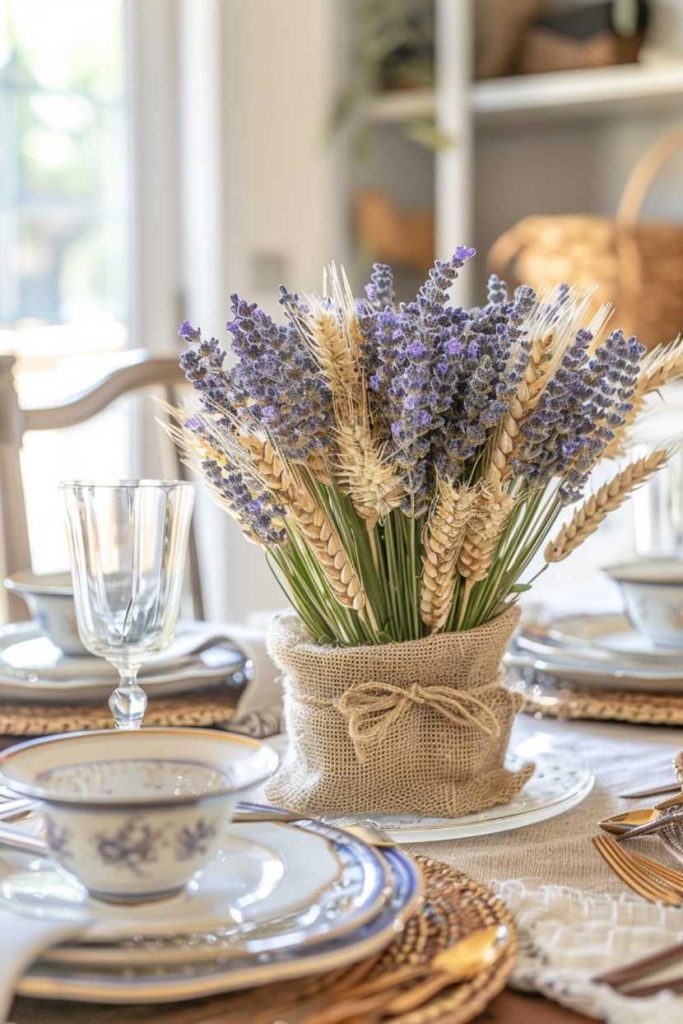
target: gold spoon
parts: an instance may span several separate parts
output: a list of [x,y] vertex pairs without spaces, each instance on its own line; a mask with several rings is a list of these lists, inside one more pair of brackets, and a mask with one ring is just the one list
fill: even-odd
[[[343,1001],[320,1012],[298,1019],[298,1024],[339,1024],[361,1014],[365,1024],[373,1024],[385,1016],[396,1016],[417,1009],[445,988],[474,977],[499,959],[509,942],[509,931],[505,925],[479,928],[451,946],[437,953],[429,963],[417,968],[402,969],[354,987]],[[384,992],[400,984],[422,978],[423,982],[393,996],[388,1002],[384,1002]]]
[[660,815],[660,811],[656,808],[644,808],[615,815],[603,820],[598,823],[599,827],[605,831],[612,834],[619,835],[627,831],[636,826],[649,824],[655,821]]

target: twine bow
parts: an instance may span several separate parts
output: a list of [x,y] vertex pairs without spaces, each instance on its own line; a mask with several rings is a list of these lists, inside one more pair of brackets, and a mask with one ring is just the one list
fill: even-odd
[[408,690],[387,682],[369,681],[355,685],[342,695],[337,704],[338,710],[348,719],[348,731],[357,757],[362,763],[365,759],[367,746],[382,742],[399,719],[413,707],[426,706],[458,726],[466,721],[491,737],[499,737],[501,728],[497,719],[489,707],[475,696],[444,685],[424,686],[416,682]]

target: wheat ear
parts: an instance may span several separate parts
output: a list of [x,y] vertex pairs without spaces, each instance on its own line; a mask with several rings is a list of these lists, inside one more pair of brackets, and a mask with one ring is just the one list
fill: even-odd
[[668,456],[667,450],[658,450],[631,463],[609,481],[603,485],[577,509],[572,518],[546,547],[544,555],[547,562],[558,562],[564,559],[583,543],[599,526],[608,514],[619,507],[637,487],[664,464]]
[[527,403],[527,413],[535,408],[552,373],[552,353],[555,341],[555,334],[551,331],[546,334],[536,338],[532,341],[529,358],[523,378],[528,392]]
[[237,440],[242,448],[248,453],[250,467],[254,469],[258,477],[267,488],[279,497],[287,498],[294,491],[294,484],[291,474],[269,440],[254,434],[243,432],[237,435]]
[[471,513],[478,494],[478,488],[464,486],[458,487],[445,480],[439,480],[437,499],[424,531],[424,544],[422,584],[420,612],[423,623],[431,628],[432,633],[443,629],[448,619],[454,595],[457,560]]
[[310,343],[314,355],[329,385],[335,403],[352,409],[360,393],[361,382],[358,361],[346,325],[342,325],[336,315],[325,308],[319,308],[307,320]]
[[374,440],[368,428],[361,423],[342,423],[337,428],[338,457],[336,464],[336,475],[349,496],[358,515],[365,520],[369,529],[400,505],[404,492],[404,487],[394,468]]
[[248,451],[256,473],[266,486],[275,493],[308,542],[333,592],[340,603],[361,612],[366,606],[366,598],[361,581],[326,512],[304,485],[295,479],[275,451],[270,442],[254,435],[241,435],[240,441]]
[[312,508],[310,502],[294,499],[288,506],[294,520],[313,551],[337,600],[343,605],[361,613],[367,606],[366,596],[360,579],[353,565],[324,509],[315,501]]
[[490,568],[495,550],[515,501],[511,496],[485,485],[478,493],[471,516],[468,522],[457,562],[458,573],[466,579],[466,589],[470,590],[473,585],[486,577]]

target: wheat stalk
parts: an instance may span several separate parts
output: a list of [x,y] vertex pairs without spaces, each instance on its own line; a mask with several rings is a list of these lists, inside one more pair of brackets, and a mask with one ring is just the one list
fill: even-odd
[[564,559],[583,543],[599,526],[608,514],[619,507],[635,489],[664,464],[668,456],[668,450],[661,449],[631,463],[609,481],[603,485],[577,509],[572,518],[548,545],[545,550],[545,558],[547,562],[558,562]]
[[327,381],[335,404],[352,410],[358,401],[361,394],[361,374],[356,353],[352,347],[350,333],[346,326],[342,324],[334,313],[319,304],[315,308],[315,299],[309,299],[309,305],[313,306],[312,314],[305,318],[304,322],[307,328],[311,350]]
[[479,491],[465,533],[458,557],[457,566],[458,573],[467,580],[466,588],[470,589],[473,585],[486,577],[492,562],[495,550],[515,501],[510,495],[486,486]]
[[536,406],[551,374],[550,366],[554,335],[550,332],[534,339],[531,344],[528,358],[522,378],[510,402],[509,408],[498,429],[492,449],[487,478],[494,490],[500,488],[510,475],[510,462],[519,445],[519,440],[523,423]]
[[368,605],[362,583],[325,510],[316,502],[311,506],[308,494],[306,499],[300,500],[298,495],[287,505],[294,521],[307,541],[324,573],[330,587],[338,601],[343,605],[361,613]]
[[532,340],[529,359],[524,373],[523,380],[527,390],[526,408],[528,413],[535,408],[552,373],[552,353],[555,341],[554,331],[549,332]]
[[240,435],[240,441],[249,452],[256,473],[266,486],[275,493],[306,539],[323,571],[332,590],[340,603],[361,612],[366,606],[366,598],[361,581],[326,512],[306,487],[285,465],[269,441],[253,435]]
[[250,461],[249,470],[254,472],[268,489],[278,496],[286,500],[294,489],[293,479],[283,460],[278,454],[269,440],[255,434],[244,432],[240,432],[235,439],[244,451],[248,452]]
[[349,495],[357,514],[366,521],[368,528],[374,527],[378,520],[382,520],[394,509],[400,505],[404,492],[404,487],[394,468],[376,444],[369,430],[360,424],[341,424],[337,430],[338,457],[335,468],[338,479]]
[[479,492],[475,487],[458,487],[440,478],[438,482],[438,494],[436,503],[425,528],[423,541],[424,547],[420,612],[423,623],[431,628],[432,633],[442,630],[447,622],[453,600],[456,577],[456,564],[474,502]]

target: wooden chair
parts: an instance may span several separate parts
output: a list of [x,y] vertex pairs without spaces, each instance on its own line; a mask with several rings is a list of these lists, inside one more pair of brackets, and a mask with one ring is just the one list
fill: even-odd
[[[186,382],[175,356],[155,357],[142,350],[126,352],[126,361],[74,398],[53,407],[21,409],[15,387],[13,370],[14,356],[0,356],[0,521],[6,574],[32,567],[20,459],[23,436],[30,431],[55,430],[80,424],[101,412],[119,397],[140,389],[153,387],[162,388],[166,401],[173,405],[179,404],[179,390]],[[202,620],[204,614],[195,529],[193,525],[189,548],[190,583],[195,617]],[[14,621],[29,618],[24,602],[9,594],[10,618]],[[177,479],[187,479],[189,474],[174,445]]]

